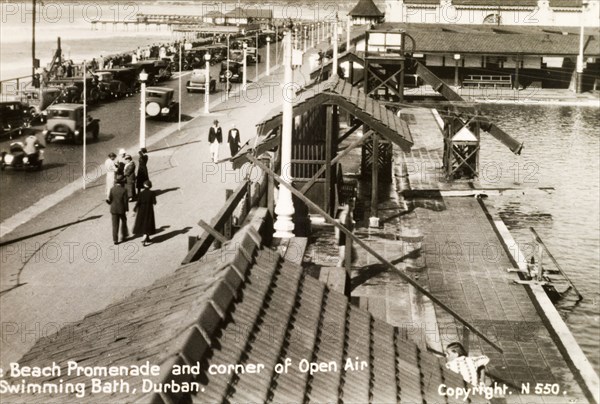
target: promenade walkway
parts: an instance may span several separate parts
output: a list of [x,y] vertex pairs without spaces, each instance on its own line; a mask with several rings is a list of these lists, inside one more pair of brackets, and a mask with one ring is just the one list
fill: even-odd
[[[207,136],[213,120],[218,119],[223,129],[224,141],[220,150],[220,158],[230,157],[226,138],[228,131],[234,123],[240,131],[242,143],[256,135],[255,125],[282,102],[282,91],[279,85],[283,80],[283,70],[278,68],[268,76],[260,75],[258,85],[250,85],[245,97],[232,93],[230,99],[212,107],[209,116],[201,114],[184,125],[179,132],[175,123],[171,134],[155,142],[151,137],[148,141],[150,178],[158,195],[155,209],[156,223],[160,231],[153,238],[154,244],[142,248],[141,238],[131,239],[116,246],[112,242],[109,207],[104,200],[105,184],[103,175],[99,180],[58,203],[37,217],[18,227],[0,240],[0,315],[2,319],[2,337],[0,341],[0,368],[18,360],[41,337],[49,335],[91,313],[99,310],[177,269],[188,248],[188,236],[196,236],[202,231],[196,224],[201,218],[209,223],[225,201],[226,189],[235,189],[242,179],[243,171],[232,169],[230,162],[211,164]],[[312,49],[305,55],[306,63],[295,73],[294,80],[304,86],[310,66],[307,59],[317,50]],[[73,338],[84,338],[91,330],[73,330]],[[128,215],[129,229],[133,226],[134,219],[131,211]],[[128,151],[134,156],[137,147]],[[114,323],[113,327],[127,326]]]

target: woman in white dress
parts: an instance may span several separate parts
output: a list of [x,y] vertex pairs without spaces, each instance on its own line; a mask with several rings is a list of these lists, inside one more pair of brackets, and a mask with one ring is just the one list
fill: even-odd
[[115,178],[115,174],[118,168],[118,164],[116,160],[116,154],[111,152],[108,156],[107,160],[105,162],[105,168],[107,173],[106,176],[106,195],[108,199],[111,189],[114,185]]

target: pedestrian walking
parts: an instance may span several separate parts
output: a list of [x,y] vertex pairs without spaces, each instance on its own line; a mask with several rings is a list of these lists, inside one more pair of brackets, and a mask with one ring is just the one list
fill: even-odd
[[129,236],[126,213],[127,213],[129,208],[127,198],[127,193],[124,187],[125,180],[123,176],[117,175],[115,178],[115,184],[111,189],[107,202],[110,206],[110,211],[112,218],[112,233],[113,241],[116,246],[119,242],[118,238],[119,226],[121,229],[121,242],[124,242]]
[[108,154],[108,157],[105,162],[106,176],[106,196],[108,199],[111,190],[114,185],[115,181],[115,175],[117,172],[118,166],[115,153],[112,152]]
[[151,190],[152,184],[150,180],[144,181],[143,188],[138,195],[138,199],[134,208],[135,216],[135,222],[133,232],[136,235],[144,235],[143,246],[151,244],[150,236],[156,233],[155,217],[154,212],[154,205],[156,205],[156,198],[154,192]]
[[[355,200],[352,196],[345,205],[343,205],[337,221],[347,229],[353,233],[356,224],[353,217],[353,213],[355,204]],[[335,227],[335,234],[338,246],[338,254],[339,252],[337,267],[344,267],[346,251],[346,234]],[[356,263],[358,256],[356,251],[353,245],[351,245],[351,262],[352,264]]]
[[138,196],[144,187],[144,183],[149,180],[149,175],[147,165],[148,160],[147,149],[143,148],[138,152],[139,156],[138,170],[136,177],[136,185]]
[[219,147],[220,143],[222,143],[222,131],[218,120],[214,120],[209,132],[208,140],[210,145],[210,150],[212,161],[216,163],[218,161]]
[[231,156],[232,157],[236,155],[240,147],[240,139],[239,130],[237,129],[235,124],[233,124],[231,129],[229,130],[228,135],[228,140]]
[[126,184],[125,186],[127,194],[129,201],[133,201],[136,196],[136,167],[135,163],[130,155],[126,155],[125,159],[124,174],[126,180]]

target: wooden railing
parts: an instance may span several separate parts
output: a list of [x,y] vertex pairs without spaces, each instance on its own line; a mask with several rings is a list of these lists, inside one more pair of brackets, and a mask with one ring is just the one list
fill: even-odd
[[[262,206],[269,208],[271,215],[273,214],[273,181],[266,175],[262,175],[259,181],[253,182],[248,179],[244,180],[235,190],[226,190],[226,202],[220,210],[213,218],[209,224],[202,220],[198,223],[204,230],[200,236],[192,238],[190,249],[181,264],[187,264],[198,260],[207,253],[213,244],[218,248],[222,242],[228,240],[234,235],[236,230],[241,227],[252,207]],[[231,219],[236,211],[239,211],[236,223]]]

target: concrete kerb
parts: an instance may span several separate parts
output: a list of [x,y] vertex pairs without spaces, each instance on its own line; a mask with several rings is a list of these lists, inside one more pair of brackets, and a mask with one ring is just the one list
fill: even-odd
[[[12,232],[20,226],[30,221],[75,193],[82,190],[83,175],[57,191],[47,196],[25,209],[10,217],[0,224],[0,240]],[[175,128],[179,123],[174,123],[161,130],[147,139],[147,142],[150,146],[159,142],[179,130]],[[193,122],[200,118],[206,118],[207,115],[199,113],[190,120],[182,124],[182,130]],[[95,172],[104,172],[104,166],[101,164],[89,170]],[[127,153],[134,154],[138,148],[135,146],[127,149]],[[276,65],[271,68],[271,72],[277,71],[282,66]],[[236,97],[243,89],[239,88],[232,94]],[[229,100],[224,100],[213,105],[213,107],[226,103]],[[265,72],[257,76],[259,80],[266,76]],[[92,184],[100,179],[100,177],[88,183]],[[229,99],[234,98],[230,95]]]

